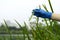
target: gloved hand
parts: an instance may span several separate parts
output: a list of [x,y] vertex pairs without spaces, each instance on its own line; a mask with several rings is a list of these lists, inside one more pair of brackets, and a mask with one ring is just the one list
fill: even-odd
[[42,9],[34,9],[33,12],[34,15],[38,17],[47,18],[51,19],[52,13],[51,12],[47,12]]

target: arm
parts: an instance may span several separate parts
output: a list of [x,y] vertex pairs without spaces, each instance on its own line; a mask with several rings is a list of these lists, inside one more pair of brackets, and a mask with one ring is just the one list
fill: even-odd
[[53,13],[51,17],[51,19],[55,20],[60,21],[60,14]]
[[35,16],[45,18],[51,19],[55,20],[60,21],[60,14],[53,13],[44,11],[43,9],[34,9],[33,12]]

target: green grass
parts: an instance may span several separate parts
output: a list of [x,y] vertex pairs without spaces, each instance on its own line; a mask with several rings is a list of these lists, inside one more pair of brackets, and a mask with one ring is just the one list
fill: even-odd
[[[36,27],[32,26],[30,26],[31,30],[28,30],[28,26],[27,26],[26,22],[24,22],[24,26],[21,26],[19,22],[16,20],[15,21],[22,30],[21,29],[22,33],[23,36],[19,36],[20,32],[21,34],[20,30],[18,35],[17,33],[18,36],[12,36],[11,37],[12,33],[8,28],[9,27],[4,19],[5,26],[3,23],[3,25],[5,29],[7,33],[8,32],[10,36],[0,36],[0,40],[60,40],[60,24],[58,24],[58,22],[54,20],[51,21],[50,19],[45,19],[45,17],[43,21],[45,21],[46,25],[47,26],[42,26],[42,24],[37,23],[39,22],[39,18],[37,16],[35,20],[36,20]],[[52,13],[54,13],[54,11],[50,0],[48,0],[49,5]],[[42,5],[47,12],[48,12],[48,10],[46,6],[48,5],[43,5],[45,4]],[[33,17],[33,13],[29,19],[29,22]],[[49,21],[50,25],[48,25],[47,21]],[[39,8],[41,8],[40,5]],[[0,31],[1,31],[1,30],[0,29]]]

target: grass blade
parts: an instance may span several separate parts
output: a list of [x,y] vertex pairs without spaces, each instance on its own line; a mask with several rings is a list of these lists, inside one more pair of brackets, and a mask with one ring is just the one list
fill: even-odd
[[19,23],[19,21],[18,23],[15,19],[15,21],[21,29],[22,29],[23,33],[24,40],[25,40],[25,32],[24,34],[25,31],[21,25]]
[[48,0],[50,7],[50,8],[52,12],[53,13],[54,13],[51,2],[52,1]]
[[12,40],[11,32],[9,31],[8,27],[9,27],[6,22],[4,19],[5,27],[7,31],[10,35],[10,39]]
[[28,25],[24,22],[26,34],[28,38],[28,40],[31,40],[28,32],[27,26]]
[[32,18],[33,16],[33,12],[31,16],[30,15],[29,22]]

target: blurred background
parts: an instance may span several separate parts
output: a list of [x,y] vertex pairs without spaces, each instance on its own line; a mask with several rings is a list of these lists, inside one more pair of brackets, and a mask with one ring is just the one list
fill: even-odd
[[[32,16],[31,18],[32,12],[32,10],[40,7],[38,6],[40,5],[42,9],[47,10],[43,7],[47,6],[46,7],[50,13],[51,12],[52,12],[52,10],[54,11],[54,13],[60,13],[60,7],[59,3],[60,5],[60,0],[0,0],[0,40],[60,40],[60,26],[59,22],[54,20],[55,21],[51,20],[42,18],[37,18],[36,16]],[[51,10],[51,6],[51,5],[53,6],[52,7],[54,9]],[[44,4],[45,6],[41,6]],[[48,2],[52,2],[51,3],[51,4]],[[29,19],[30,17],[30,21]]]

